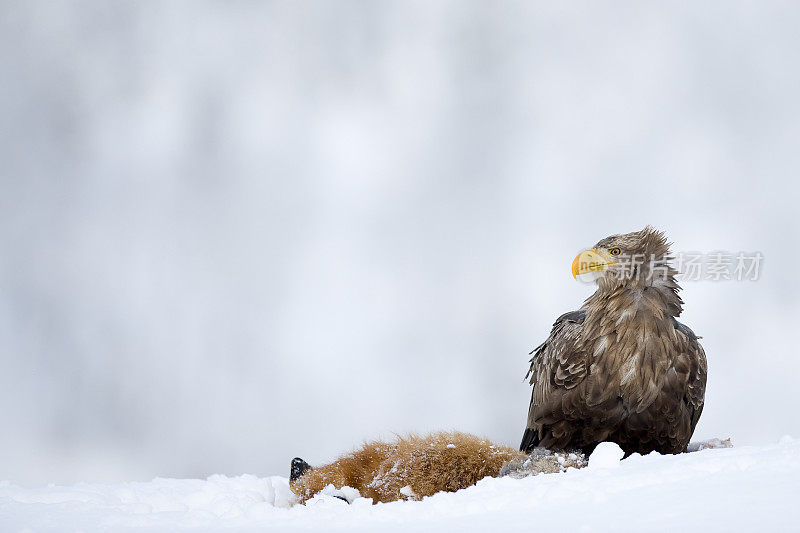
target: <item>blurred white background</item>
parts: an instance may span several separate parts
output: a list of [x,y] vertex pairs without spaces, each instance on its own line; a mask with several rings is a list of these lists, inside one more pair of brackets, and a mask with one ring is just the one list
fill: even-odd
[[765,257],[758,282],[685,282],[683,321],[703,337],[710,368],[706,407],[695,438],[732,436],[737,444],[769,442],[800,431],[796,392],[800,238],[796,213],[800,193],[800,6],[789,2],[636,3],[422,2],[19,2],[0,3],[0,477],[23,484],[248,473],[286,475],[293,455],[318,464],[368,439],[414,430],[461,429],[517,446],[525,425],[530,389],[524,381],[529,350],[544,339],[558,314],[579,307],[592,288],[573,281],[569,267],[576,252],[609,234],[637,230],[649,223],[666,231],[678,251],[761,251]]

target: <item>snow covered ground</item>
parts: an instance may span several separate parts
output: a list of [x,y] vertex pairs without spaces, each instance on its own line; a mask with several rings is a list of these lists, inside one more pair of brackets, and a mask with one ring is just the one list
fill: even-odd
[[705,450],[677,456],[633,456],[619,463],[614,445],[598,448],[586,469],[519,479],[503,478],[482,480],[478,485],[456,493],[441,493],[421,501],[371,505],[369,500],[357,499],[351,506],[330,496],[308,502],[308,506],[290,506],[287,479],[282,477],[259,478],[249,475],[237,477],[212,476],[206,480],[168,479],[111,485],[83,484],[28,489],[0,482],[0,531],[168,531],[181,530],[294,531],[299,530],[396,531],[680,531],[800,531],[800,440],[785,437],[776,445]]

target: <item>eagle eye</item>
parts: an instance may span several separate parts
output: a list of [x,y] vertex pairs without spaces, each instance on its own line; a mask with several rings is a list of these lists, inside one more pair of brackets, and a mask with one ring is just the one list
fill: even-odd
[[621,252],[620,248],[616,247],[613,247],[609,249],[609,254],[613,256],[619,256]]

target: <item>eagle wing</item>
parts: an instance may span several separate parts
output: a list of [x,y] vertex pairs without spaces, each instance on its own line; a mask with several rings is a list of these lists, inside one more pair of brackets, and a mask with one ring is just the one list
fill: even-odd
[[707,362],[705,353],[695,333],[687,326],[673,318],[675,328],[682,342],[682,352],[686,353],[689,364],[686,393],[684,401],[691,413],[690,426],[690,437],[693,432],[701,415],[703,409],[707,375]]
[[[597,442],[604,440],[614,428],[614,423],[592,429],[592,434],[575,435],[575,431],[584,432],[588,429],[575,424],[575,420],[590,417],[601,422],[626,413],[623,408],[587,402],[585,385],[590,384],[586,379],[592,362],[582,337],[586,312],[580,310],[564,314],[557,319],[547,340],[532,352],[531,364],[527,375],[533,388],[526,427],[520,447],[522,452],[530,452],[534,447],[561,448],[575,443],[575,438]],[[664,449],[675,448],[673,441],[688,442],[703,410],[707,370],[706,358],[697,336],[686,326],[673,318],[674,332],[671,363],[648,405],[648,412],[642,413],[634,410],[629,425],[650,428],[652,435],[648,437]],[[593,388],[618,390],[603,383],[593,383]],[[674,427],[663,432],[661,426],[665,422]],[[604,416],[598,419],[597,408]],[[643,396],[641,392],[632,396],[637,398]],[[676,403],[676,392],[681,399]]]
[[585,353],[580,348],[578,343],[586,313],[584,309],[563,314],[556,321],[547,340],[531,352],[530,368],[527,375],[533,388],[529,410],[527,426],[521,443],[520,450],[527,452],[540,445],[548,446],[542,443],[543,436],[541,432],[542,422],[554,409],[559,410],[562,398],[562,394],[554,394],[557,390],[566,391],[573,389],[586,378],[588,367],[588,361]]

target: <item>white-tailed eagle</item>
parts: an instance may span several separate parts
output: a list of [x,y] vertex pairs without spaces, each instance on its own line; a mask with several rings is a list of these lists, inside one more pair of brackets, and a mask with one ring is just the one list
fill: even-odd
[[538,447],[553,449],[577,449],[589,453],[599,442],[612,441],[620,445],[627,455],[636,452],[679,453],[685,451],[703,409],[707,369],[706,357],[696,335],[676,319],[683,309],[674,270],[670,265],[669,246],[663,233],[647,227],[641,231],[607,237],[575,258],[572,268],[573,276],[594,276],[598,288],[579,310],[566,313],[557,319],[547,340],[533,351],[528,375],[533,388],[526,427],[520,449],[527,453]]

